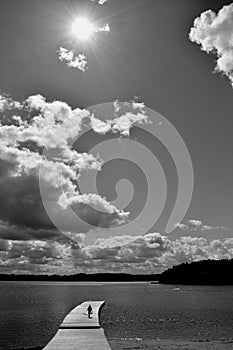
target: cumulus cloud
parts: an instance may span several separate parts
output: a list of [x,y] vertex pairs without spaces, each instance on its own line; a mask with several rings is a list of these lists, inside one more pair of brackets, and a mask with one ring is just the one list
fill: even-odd
[[91,259],[108,259],[109,255],[111,260],[122,261],[127,262],[140,261],[146,259],[160,257],[164,251],[170,251],[168,238],[158,233],[149,233],[148,235],[135,237],[129,236],[111,237],[107,239],[99,239],[95,242],[93,246],[86,247],[84,250],[85,254]]
[[7,96],[3,95],[0,95],[0,112],[12,109],[12,108],[16,109],[15,108],[19,109],[21,108],[21,104],[19,102],[15,101],[11,98]]
[[227,229],[223,226],[215,226],[204,224],[201,220],[195,219],[190,219],[186,224],[182,223],[178,223],[177,222],[176,227],[182,230],[189,230],[193,231],[197,230],[201,231],[216,230],[225,230]]
[[[72,141],[82,129],[84,121],[90,121],[91,116],[89,111],[77,108],[73,109],[65,103],[60,101],[47,102],[43,96],[35,95],[29,97],[21,106],[21,110],[6,120],[3,117],[0,126],[0,220],[10,224],[5,226],[3,231],[0,226],[0,236],[5,237],[10,233],[9,239],[27,239],[24,237],[38,238],[46,233],[47,237],[55,235],[54,226],[47,214],[42,203],[39,185],[39,177],[45,191],[46,198],[49,202],[56,217],[60,217],[67,226],[66,231],[74,230],[77,234],[89,229],[87,225],[79,228],[71,224],[66,217],[68,206],[72,207],[77,215],[83,219],[85,223],[99,227],[107,227],[120,224],[125,220],[128,214],[116,208],[104,198],[95,194],[80,193],[77,184],[80,171],[84,170],[88,171],[101,169],[102,161],[90,154],[80,153],[72,147]],[[6,109],[11,108],[13,114],[15,104],[10,107],[7,103]],[[15,227],[21,226],[17,235]]]
[[215,71],[222,73],[228,77],[233,86],[233,42],[232,38],[233,28],[233,4],[229,5],[225,6],[217,13],[211,10],[205,11],[198,17],[194,21],[193,27],[191,29],[189,35],[190,40],[200,45],[202,50],[208,53],[212,53],[216,54],[217,58],[217,63]]
[[99,239],[91,246],[79,248],[78,252],[74,249],[73,253],[74,263],[78,264],[82,261],[83,265],[86,261],[86,267],[90,269],[89,271],[94,268],[97,271],[105,270],[112,271],[126,271],[136,273],[156,273],[176,264],[185,262],[189,262],[207,259],[228,259],[233,257],[233,245],[232,239],[227,239],[221,240],[217,239],[209,242],[204,238],[190,237],[182,237],[173,241],[159,233],[149,233],[143,236],[134,237],[130,236],[111,237],[106,239]]
[[29,240],[21,241],[8,239],[0,239],[0,262],[1,270],[5,272],[15,270],[15,272],[24,271],[38,273],[74,273],[83,272],[87,273],[104,272],[114,272],[141,273],[145,274],[162,272],[165,269],[177,264],[209,259],[228,259],[233,258],[233,238],[217,239],[209,241],[201,237],[194,237],[186,236],[173,240],[157,232],[135,237],[128,235],[97,239],[95,243],[85,247],[83,240],[86,235],[80,235],[79,243],[63,240]]
[[[39,240],[27,241],[10,241],[0,240],[0,260],[1,272],[20,273],[20,272],[29,273],[65,273],[70,271],[71,265],[68,263],[70,255],[70,245],[53,241],[49,241],[47,242]],[[68,270],[67,272],[66,266],[68,266]]]
[[69,50],[63,47],[60,47],[58,51],[59,57],[58,55],[59,60],[63,62],[64,61],[68,67],[75,68],[84,72],[88,69],[86,56],[85,55],[80,53],[81,54],[75,55],[74,52],[71,50]]
[[123,111],[119,101],[115,100],[113,104],[114,106],[114,110],[116,117],[105,121],[100,120],[93,115],[91,117],[91,125],[93,129],[96,133],[102,134],[106,134],[110,132],[115,133],[119,133],[123,136],[129,136],[130,130],[136,123],[140,124],[149,123],[149,120],[144,110],[145,106],[144,102],[139,102],[133,101],[130,103],[122,105],[134,111]]
[[[118,225],[127,219],[127,213],[119,210],[101,196],[94,194],[80,193],[76,184],[80,170],[101,169],[102,161],[87,153],[81,153],[71,147],[73,139],[79,134],[85,125],[91,125],[96,132],[101,132],[104,124],[105,132],[118,132],[123,135],[128,135],[131,127],[136,123],[148,122],[142,103],[135,104],[132,112],[125,112],[115,101],[115,117],[106,121],[99,129],[93,123],[100,121],[88,111],[77,108],[73,109],[65,103],[60,101],[48,102],[42,95],[35,95],[18,105],[6,105],[2,115],[11,110],[12,115],[6,119],[2,118],[0,126],[0,259],[1,271],[8,272],[58,273],[103,272],[155,273],[180,262],[193,261],[210,258],[217,259],[233,257],[233,238],[208,241],[203,238],[184,237],[174,240],[159,233],[150,233],[137,237],[128,235],[116,237],[100,238],[90,245],[84,244],[87,231],[86,227],[71,227],[66,215],[67,206],[71,206],[83,220],[93,226],[107,228]],[[67,237],[76,239],[75,243],[62,235],[50,220],[42,204],[38,179],[39,169],[41,169],[41,181],[45,184],[47,198],[56,215],[66,224]],[[180,228],[200,231],[221,228],[205,224],[197,219],[190,219],[187,223],[179,224]],[[15,106],[21,107],[15,114]],[[63,192],[58,190],[62,182]]]

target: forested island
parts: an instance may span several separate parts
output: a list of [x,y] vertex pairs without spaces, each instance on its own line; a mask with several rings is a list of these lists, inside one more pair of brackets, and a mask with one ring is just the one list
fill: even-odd
[[184,263],[173,267],[165,271],[158,277],[159,283],[166,284],[177,284],[200,285],[233,285],[233,259],[228,260],[206,260],[189,263]]

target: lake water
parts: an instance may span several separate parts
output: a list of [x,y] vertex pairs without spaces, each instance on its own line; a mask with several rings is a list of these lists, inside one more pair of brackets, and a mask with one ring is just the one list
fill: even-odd
[[100,319],[106,335],[107,339],[126,339],[139,338],[143,340],[150,339],[172,339],[209,341],[213,340],[232,341],[233,335],[233,286],[182,286],[178,289],[171,285],[152,285],[148,283],[55,283],[31,282],[0,282],[0,350],[10,350],[22,347],[45,346],[56,332],[59,325],[67,313],[78,304],[90,299],[95,300],[105,300],[106,304],[102,310]]

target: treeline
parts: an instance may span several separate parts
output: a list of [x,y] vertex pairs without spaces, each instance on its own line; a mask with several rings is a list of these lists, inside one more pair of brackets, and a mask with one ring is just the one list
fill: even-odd
[[229,260],[206,260],[189,263],[184,263],[173,267],[160,274],[137,274],[139,275],[123,273],[108,273],[86,274],[84,273],[72,275],[39,275],[19,274],[21,275],[13,274],[0,274],[0,281],[30,281],[73,282],[154,282],[156,281],[163,284],[174,284],[207,285],[233,285],[233,259]]
[[135,275],[123,273],[106,273],[88,274],[80,273],[82,274],[68,275],[34,275],[24,274],[26,275],[20,274],[21,275],[13,274],[0,274],[0,281],[44,281],[63,282],[61,281],[68,282],[82,282],[86,281],[93,282],[126,282],[149,281],[158,281],[159,274],[143,275]]
[[205,260],[196,262],[188,263],[184,263],[173,267],[163,272],[158,278],[159,282],[165,284],[176,284],[215,285],[233,285],[233,259],[229,260]]

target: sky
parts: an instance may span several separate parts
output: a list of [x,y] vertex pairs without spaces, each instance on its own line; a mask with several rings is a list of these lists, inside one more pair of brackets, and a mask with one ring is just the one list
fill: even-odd
[[[0,273],[62,274],[106,272],[157,273],[176,264],[212,258],[233,258],[233,165],[232,161],[233,53],[232,39],[233,31],[233,6],[230,1],[168,0],[110,0],[106,1],[76,0],[0,0],[0,38],[2,51],[0,61]],[[94,28],[90,41],[77,38],[77,21],[80,17],[89,19]],[[181,196],[174,228],[169,231],[167,226],[179,192]]]

